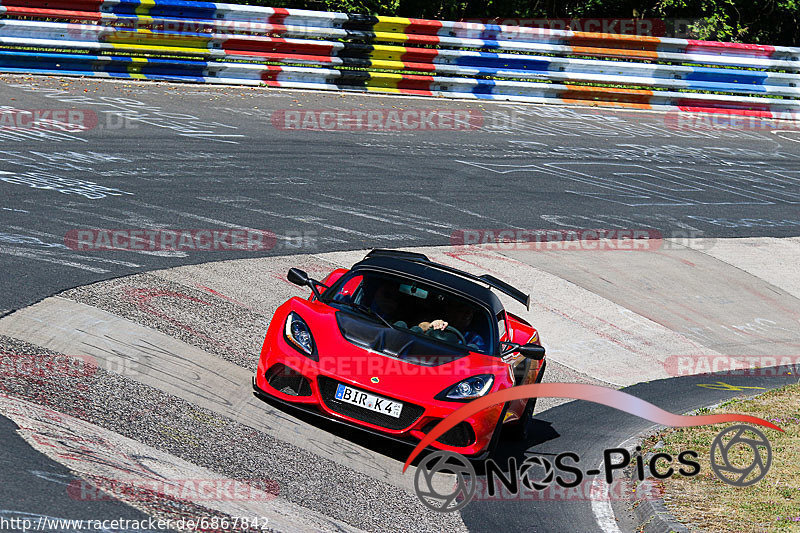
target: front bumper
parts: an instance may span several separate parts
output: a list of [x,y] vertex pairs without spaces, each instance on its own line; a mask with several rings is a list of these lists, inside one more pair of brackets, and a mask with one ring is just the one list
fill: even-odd
[[[455,402],[445,402],[432,399],[426,403],[414,398],[399,397],[378,388],[323,372],[319,364],[297,353],[287,345],[285,351],[280,338],[273,346],[264,350],[253,382],[254,394],[261,399],[273,399],[308,412],[408,444],[415,445],[441,420],[465,404]],[[466,420],[451,430],[431,446],[436,449],[453,451],[466,456],[480,456],[487,452],[504,413],[504,406],[498,405]],[[336,401],[331,391],[339,383],[404,403],[404,412],[399,420]],[[284,387],[280,390],[269,383],[276,383],[272,374],[277,365],[283,365],[282,371],[297,379],[293,389]],[[303,395],[296,394],[302,388]],[[279,381],[281,385],[287,381]]]

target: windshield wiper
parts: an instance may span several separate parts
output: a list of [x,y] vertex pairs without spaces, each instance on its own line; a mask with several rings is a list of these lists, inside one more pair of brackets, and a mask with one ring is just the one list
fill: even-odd
[[389,328],[397,329],[383,317],[378,313],[369,307],[364,305],[346,301],[335,301],[331,303],[341,304],[351,308],[355,309],[363,314],[376,318]]

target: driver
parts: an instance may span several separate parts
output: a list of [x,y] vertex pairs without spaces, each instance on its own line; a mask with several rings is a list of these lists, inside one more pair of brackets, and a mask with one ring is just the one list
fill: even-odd
[[448,313],[451,322],[440,319],[435,320],[431,322],[423,322],[418,325],[425,333],[431,328],[435,330],[444,330],[449,326],[451,326],[463,334],[466,344],[474,346],[480,351],[485,351],[486,347],[486,342],[480,334],[469,330],[474,318],[474,308],[466,303],[457,303],[452,305]]
[[388,283],[381,283],[378,287],[373,295],[370,308],[379,315],[388,320],[398,312],[399,308],[399,304],[396,297],[397,292],[397,288]]

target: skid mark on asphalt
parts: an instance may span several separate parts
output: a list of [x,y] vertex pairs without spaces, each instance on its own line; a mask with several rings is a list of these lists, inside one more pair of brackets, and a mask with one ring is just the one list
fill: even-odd
[[[788,164],[780,166],[770,162],[756,161],[750,163],[759,167],[758,180],[749,175],[752,171],[738,169],[735,162],[726,160],[716,155],[720,168],[715,170],[701,170],[694,168],[691,172],[677,166],[644,166],[634,163],[606,163],[601,176],[595,162],[568,161],[556,163],[496,163],[490,161],[471,161],[455,159],[455,162],[498,174],[521,173],[532,174],[539,180],[555,174],[562,178],[586,185],[586,189],[566,192],[632,207],[659,206],[734,205],[751,205],[796,204],[800,199],[800,195],[786,188],[795,187],[800,183],[793,175],[798,171]],[[677,148],[665,145],[664,150]],[[708,155],[713,157],[713,151],[709,150]],[[720,174],[728,179],[720,180]]]
[[[538,299],[535,284],[531,285],[532,280],[517,282],[528,286],[534,300],[533,304],[534,310],[544,310],[573,324],[581,330],[590,332],[595,336],[625,351],[639,356],[645,360],[652,359],[655,342],[633,330],[607,319],[605,314],[591,313],[585,305],[578,305],[583,299],[573,294],[571,298],[564,298],[556,294],[550,293]],[[508,277],[507,273],[491,268],[492,263],[504,263],[520,277],[524,271],[531,279],[540,278],[547,275],[544,271],[534,270],[531,266],[494,252],[488,252],[477,249],[466,251],[447,252],[443,254],[462,264],[470,265],[475,272],[488,271],[501,278]],[[621,376],[616,376],[612,379],[605,375],[597,377],[612,383],[617,383]],[[635,343],[627,342],[623,339],[632,337]],[[532,323],[537,324],[536,318],[532,318]],[[575,368],[574,364],[562,363]],[[545,343],[551,342],[546,336]],[[557,349],[550,353],[558,353]],[[579,287],[574,288],[580,292]]]
[[187,218],[200,221],[211,224],[215,224],[221,227],[255,231],[259,231],[258,229],[245,226],[214,218],[179,210],[135,200],[131,200],[131,203],[140,207],[156,210],[181,216]]
[[[0,413],[14,421],[21,428],[17,431],[33,448],[82,476],[86,480],[71,482],[66,490],[76,500],[108,497],[101,492],[109,491],[117,498],[145,512],[163,516],[173,503],[193,504],[195,516],[209,516],[211,511],[230,516],[269,518],[269,526],[281,530],[318,531],[355,531],[356,529],[280,498],[277,483],[269,480],[235,480],[239,490],[246,491],[248,498],[227,498],[225,492],[220,492],[223,486],[231,487],[233,481],[214,472],[81,420],[29,402],[0,394]],[[202,488],[202,482],[217,488],[211,495]]]
[[34,250],[26,249],[15,246],[6,246],[0,245],[0,254],[24,258],[82,270],[98,274],[105,274],[110,272],[110,270],[68,260],[58,254],[41,250]]
[[[175,396],[338,463],[342,457],[333,451],[349,446],[354,450],[347,467],[389,484],[408,490],[412,482],[405,476],[398,476],[398,462],[316,428],[253,398],[251,384],[252,371],[227,362],[158,332],[135,324],[99,309],[58,297],[54,297],[4,318],[0,325],[0,330],[20,339],[61,352],[86,353],[104,364],[110,357],[113,361],[130,360],[138,370],[132,379]],[[312,436],[320,442],[330,443],[330,448],[324,449],[308,441]]]
[[[570,301],[558,300],[553,305],[545,304],[540,301],[532,304],[535,306],[566,319],[604,339],[624,349],[640,355],[646,354],[634,346],[620,341],[617,336],[610,333],[606,329],[615,329],[622,333],[623,329],[610,322],[601,316],[589,314],[591,320],[600,322],[604,327],[598,328],[587,321],[581,319],[578,315],[585,312],[584,307],[578,307]],[[499,276],[504,275],[500,272],[488,269],[477,262],[465,259],[465,256],[470,256],[487,259],[496,259],[497,255],[477,250],[466,252],[449,252],[445,254],[457,260],[493,273]],[[500,256],[502,261],[507,262],[518,268],[528,266],[509,258]],[[652,345],[652,342],[645,340],[644,345]]]
[[[311,201],[278,193],[272,193],[273,196],[296,203],[300,203],[310,205],[316,208],[331,211],[337,213],[370,220],[383,223],[408,227],[425,232],[430,232],[430,229],[412,226],[406,223],[400,223],[380,215],[367,213],[344,205],[338,205]],[[406,234],[372,234],[348,228],[340,228],[340,231],[344,231],[348,233],[371,239],[375,241],[386,240],[399,241],[401,242],[422,240],[418,236]]]
[[155,329],[223,359],[248,369],[254,369],[263,338],[266,318],[213,293],[189,286],[178,284],[150,274],[141,274],[125,278],[121,278],[66,291],[63,296],[123,316],[143,326]]
[[[449,237],[450,233],[439,231],[442,229],[449,229],[453,226],[418,216],[413,216],[406,212],[400,212],[396,210],[388,209],[382,207],[361,202],[353,202],[347,199],[327,194],[319,194],[319,196],[340,202],[339,207],[340,212],[356,216],[359,216],[397,226],[407,227],[414,230],[429,234]],[[366,207],[372,211],[362,211],[355,207],[344,207],[348,203],[354,203],[362,208]],[[334,207],[326,207],[331,210]]]
[[[552,305],[546,304],[539,301],[532,304],[535,306],[557,315],[578,325],[592,332],[596,335],[624,349],[640,355],[646,355],[632,344],[627,344],[619,340],[617,335],[613,335],[608,329],[615,330],[619,333],[630,333],[602,316],[587,313],[585,309],[576,305],[572,301],[558,300]],[[486,252],[479,250],[471,250],[467,252],[448,252],[444,254],[456,260],[469,264],[477,268],[488,269],[479,263],[465,259],[466,256],[487,259],[498,259],[498,254]],[[530,267],[513,259],[500,255],[500,260],[511,264],[512,267],[521,268]],[[582,320],[578,315],[587,314],[591,320],[599,322],[603,327],[598,328],[586,320]],[[652,346],[653,342],[643,339],[642,343],[646,346]],[[499,276],[503,276],[501,272],[489,270]]]
[[79,104],[102,108],[99,112],[123,118],[130,123],[149,125],[179,136],[229,144],[237,144],[246,135],[235,133],[220,133],[219,130],[238,130],[237,126],[225,124],[215,121],[207,121],[194,115],[165,112],[159,107],[129,98],[98,96],[83,94],[73,94],[66,90],[41,86],[23,79],[16,83],[8,83],[7,87],[19,89],[26,92],[34,92],[38,95],[72,105]]
[[264,318],[264,325],[259,330],[260,341],[263,342],[263,334],[266,329],[266,324],[280,304],[292,297],[297,296],[306,298],[309,294],[303,289],[288,282],[286,275],[290,267],[302,268],[314,278],[322,280],[333,270],[345,265],[325,254],[297,255],[215,262],[199,265],[191,265],[153,272],[153,275],[184,287],[195,288],[198,284],[210,287],[245,305],[241,306]]
[[[723,351],[732,355],[771,355],[783,353],[800,345],[796,326],[800,311],[799,300],[758,277],[758,267],[749,257],[749,242],[721,240],[721,246],[732,248],[722,255],[734,257],[751,265],[749,273],[714,257],[713,241],[705,239],[700,243],[688,242],[688,247],[674,243],[654,253],[644,252],[625,254],[609,252],[590,254],[583,252],[510,251],[510,254],[612,301],[617,302],[691,340],[702,354],[704,350]],[[600,281],[601,276],[614,282],[610,285]],[[774,270],[773,277],[779,275],[775,267],[764,267]]]
[[793,264],[800,253],[800,237],[778,238],[744,238],[733,241],[724,239],[699,239],[686,243],[687,247],[714,258],[742,271],[762,279],[771,285],[790,294],[796,298],[800,299],[800,276],[792,274],[786,267]]
[[240,302],[221,293],[213,289],[199,284],[194,285],[200,289],[208,292],[211,294],[229,301],[234,304],[243,307],[253,310],[253,309],[245,304]]
[[142,267],[140,264],[136,263],[103,257],[94,257],[89,255],[73,253],[70,248],[61,243],[46,243],[35,237],[31,237],[28,235],[64,240],[64,236],[61,236],[49,233],[12,225],[7,227],[22,233],[17,235],[12,235],[0,233],[0,242],[6,242],[14,244],[27,245],[37,247],[42,247],[49,250],[61,250],[64,257],[75,260],[80,259],[92,263],[103,263],[117,265],[132,268]]
[[[393,487],[352,470],[349,462],[360,457],[360,445],[346,440],[342,452],[349,460],[334,462],[225,417],[125,377],[101,369],[90,379],[89,404],[83,413],[72,408],[75,394],[72,389],[75,377],[60,377],[34,388],[21,375],[9,394],[23,399],[50,406],[57,411],[69,413],[160,450],[215,471],[231,479],[256,480],[272,479],[278,482],[281,496],[296,504],[370,531],[395,531],[399,528],[432,531],[464,531],[463,524],[458,516],[447,516],[425,511],[412,493]],[[18,349],[24,354],[41,354],[43,349],[0,336],[0,344],[10,350]],[[340,447],[334,442],[328,442],[323,431],[321,436],[309,435],[309,447],[317,446],[334,452]],[[378,494],[382,505],[366,516],[358,510],[374,504]],[[189,510],[191,516],[203,516],[209,513]],[[190,435],[200,438],[200,446],[190,439]],[[400,523],[412,525],[400,527]]]
[[186,324],[154,308],[150,302],[155,298],[162,298],[167,297],[180,299],[204,305],[211,305],[209,302],[180,293],[171,291],[143,288],[138,288],[128,287],[123,290],[125,297],[132,302],[142,311],[167,321],[178,327],[206,340],[219,344],[217,341],[208,337]]
[[[317,193],[319,196],[343,202],[354,202],[355,205],[371,209],[376,213],[380,213],[397,221],[407,221],[412,220],[417,224],[439,229],[449,229],[453,227],[451,224],[433,219],[427,214],[422,215],[414,213],[410,210],[418,206],[411,204],[405,205],[403,209],[396,209],[391,207],[372,204],[361,201],[355,201],[351,198],[345,198],[329,194],[321,193]],[[391,194],[408,196],[416,194],[402,191],[389,193],[378,191],[360,191],[364,194],[385,195]]]

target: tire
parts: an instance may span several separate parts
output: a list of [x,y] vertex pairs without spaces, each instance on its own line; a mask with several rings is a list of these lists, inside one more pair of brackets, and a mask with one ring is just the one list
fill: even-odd
[[475,460],[485,460],[493,457],[501,439],[504,428],[502,421],[504,418],[509,405],[507,402],[503,408],[494,430],[488,446],[484,451],[484,452],[475,457]]
[[[513,439],[527,442],[532,436],[533,415],[538,398],[534,397],[529,399],[519,420],[508,426],[509,433]],[[546,360],[542,366],[534,382],[539,384],[542,380],[546,366]]]
[[509,425],[508,428],[510,435],[514,440],[528,441],[532,434],[532,425],[534,412],[537,398],[529,398],[519,420]]

